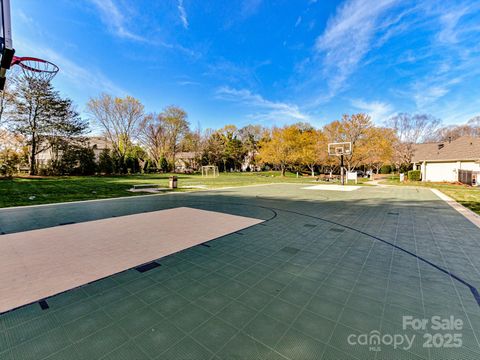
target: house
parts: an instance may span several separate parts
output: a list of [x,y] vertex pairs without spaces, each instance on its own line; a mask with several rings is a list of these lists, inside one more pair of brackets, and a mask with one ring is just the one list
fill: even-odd
[[[95,161],[99,162],[98,161],[101,153],[104,149],[110,149],[109,142],[105,138],[101,137],[89,137],[82,141],[81,145],[92,148],[94,152],[95,156]],[[36,159],[37,164],[41,166],[45,166],[49,164],[50,161],[54,159],[55,155],[51,147],[47,147],[46,149],[37,154]],[[61,156],[61,150],[59,155]]]
[[458,182],[460,170],[472,171],[473,174],[480,174],[480,138],[474,137],[464,136],[452,141],[435,143],[415,144],[414,153],[412,158],[413,168],[421,171],[422,181],[441,182]]
[[196,152],[177,152],[175,155],[175,171],[181,173],[188,173],[196,171],[199,169],[198,155]]

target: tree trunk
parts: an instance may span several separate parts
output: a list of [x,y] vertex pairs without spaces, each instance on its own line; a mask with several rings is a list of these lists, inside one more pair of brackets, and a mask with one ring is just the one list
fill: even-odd
[[284,177],[285,175],[286,170],[285,165],[282,164],[281,167],[281,176]]
[[31,150],[30,157],[30,169],[29,174],[32,175],[36,175],[36,141],[35,136],[32,136]]

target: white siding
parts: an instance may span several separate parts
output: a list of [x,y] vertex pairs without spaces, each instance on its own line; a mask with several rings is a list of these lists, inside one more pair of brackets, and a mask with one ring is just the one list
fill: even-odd
[[457,173],[457,169],[469,170],[480,171],[480,164],[473,162],[458,162],[432,162],[426,163],[426,170],[423,176],[423,181],[440,182],[455,182],[458,180]]

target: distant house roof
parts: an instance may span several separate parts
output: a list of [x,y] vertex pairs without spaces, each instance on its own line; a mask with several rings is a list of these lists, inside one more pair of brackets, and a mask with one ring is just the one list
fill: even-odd
[[414,150],[412,161],[416,163],[424,161],[463,161],[467,160],[480,161],[480,138],[474,137],[464,136],[450,142],[416,144]]
[[175,154],[175,158],[179,160],[188,160],[195,159],[196,157],[196,153],[194,152],[179,152]]

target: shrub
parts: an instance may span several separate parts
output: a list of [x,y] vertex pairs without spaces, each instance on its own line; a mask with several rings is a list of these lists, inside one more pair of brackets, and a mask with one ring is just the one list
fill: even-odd
[[412,170],[408,171],[408,180],[413,181],[420,181],[421,179],[421,171],[419,170]]
[[390,174],[392,171],[392,167],[389,165],[383,165],[380,170],[380,174]]
[[111,155],[110,154],[110,150],[108,149],[103,149],[99,156],[98,171],[101,173],[108,175],[112,174],[114,169],[114,162]]

